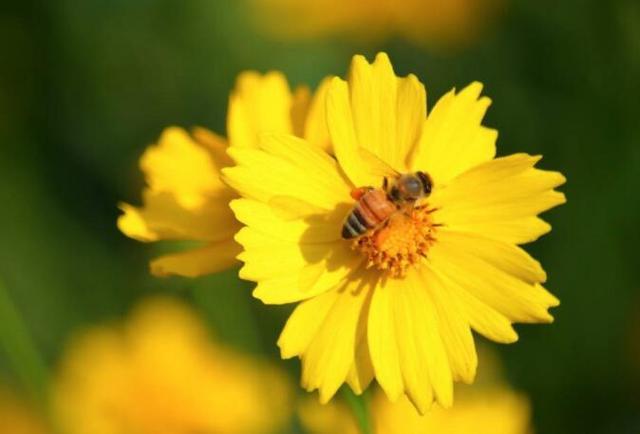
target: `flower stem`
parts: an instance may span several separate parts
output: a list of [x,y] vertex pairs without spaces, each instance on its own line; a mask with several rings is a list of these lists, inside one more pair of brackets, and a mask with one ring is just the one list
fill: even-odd
[[351,389],[346,386],[342,388],[342,393],[344,398],[354,415],[360,429],[361,434],[373,434],[373,430],[371,424],[368,395],[365,393],[361,395],[355,395],[351,390]]
[[43,404],[46,399],[47,368],[31,337],[20,313],[13,302],[4,282],[0,279],[0,344],[11,364],[15,373],[36,402]]

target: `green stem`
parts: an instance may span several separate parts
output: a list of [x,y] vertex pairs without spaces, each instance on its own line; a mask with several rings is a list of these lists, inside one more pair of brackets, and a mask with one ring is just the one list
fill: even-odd
[[353,393],[347,386],[342,388],[342,393],[345,400],[351,409],[360,428],[361,434],[373,434],[373,430],[371,424],[368,395],[366,393],[358,396]]
[[3,281],[0,278],[0,344],[7,356],[15,373],[36,402],[43,404],[46,399],[47,368],[31,337],[20,313],[16,307]]

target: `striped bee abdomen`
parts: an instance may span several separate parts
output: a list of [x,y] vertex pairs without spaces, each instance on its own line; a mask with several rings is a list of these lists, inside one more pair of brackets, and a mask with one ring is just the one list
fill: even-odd
[[385,191],[372,189],[366,192],[358,201],[346,219],[342,229],[342,237],[345,239],[351,239],[359,236],[363,234],[368,230],[376,227],[383,222],[398,209],[388,198]]
[[347,239],[354,238],[366,232],[368,228],[365,221],[359,212],[355,208],[348,216],[342,228],[342,238]]

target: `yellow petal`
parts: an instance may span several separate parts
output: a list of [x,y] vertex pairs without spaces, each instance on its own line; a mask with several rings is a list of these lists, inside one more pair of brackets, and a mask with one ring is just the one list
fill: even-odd
[[524,250],[509,244],[474,235],[459,233],[447,230],[440,230],[437,235],[437,240],[429,252],[429,260],[433,267],[456,282],[479,300],[493,308],[512,321],[523,322],[550,322],[554,319],[547,311],[549,307],[556,306],[559,301],[538,284],[546,277],[539,263],[529,256]]
[[358,151],[360,147],[354,128],[349,96],[349,89],[347,83],[336,77],[331,81],[327,96],[327,123],[335,155],[345,173],[355,186],[378,185],[379,178],[368,172],[362,164]]
[[408,396],[422,414],[431,407],[431,393],[426,393],[425,389],[429,387],[433,388],[433,398],[442,406],[446,408],[451,406],[453,399],[453,382],[451,369],[438,322],[437,314],[434,303],[429,297],[428,290],[415,272],[410,272],[402,285],[401,296],[395,298],[395,311],[399,346],[403,367],[403,375],[408,371],[404,368],[422,369],[428,371],[428,379],[417,378],[416,382],[409,381],[410,376],[405,374],[405,382]]
[[426,112],[426,95],[423,85],[413,76],[402,78],[396,77],[391,64],[386,54],[380,53],[371,65],[361,56],[354,56],[350,70],[348,84],[339,79],[334,79],[328,92],[327,111],[327,121],[336,156],[354,185],[379,185],[380,178],[372,175],[360,159],[358,149],[363,147],[398,171],[407,171],[407,158],[416,144],[420,135]]
[[328,402],[345,380],[353,363],[361,317],[366,311],[365,306],[371,292],[359,286],[359,281],[354,279],[349,282],[345,287],[339,289],[335,302],[328,312],[321,324],[303,356],[302,384],[309,391],[319,388],[320,400],[323,404]]
[[508,319],[491,307],[481,301],[471,292],[467,288],[462,286],[440,271],[430,261],[423,266],[429,268],[438,278],[452,295],[460,300],[460,305],[462,308],[461,314],[467,318],[472,329],[483,335],[488,339],[501,343],[512,343],[518,341],[518,336]]
[[267,202],[275,195],[293,197],[332,212],[339,203],[350,202],[349,189],[334,163],[324,151],[292,136],[268,136],[263,137],[264,149],[246,149],[231,147],[229,153],[238,165],[224,170],[225,181],[244,196]]
[[242,73],[238,78],[236,86],[230,97],[228,113],[227,129],[230,143],[237,147],[257,147],[259,134],[266,132],[283,133],[292,133],[293,129],[291,117],[292,103],[291,93],[285,77],[280,72],[270,72],[263,75],[251,71]]
[[145,242],[161,240],[187,240],[216,241],[230,238],[239,229],[239,225],[235,219],[231,210],[228,205],[232,193],[230,190],[221,192],[221,196],[208,196],[202,204],[186,206],[179,202],[176,197],[166,191],[158,193],[145,190],[143,194],[143,207],[138,208],[123,203],[119,205],[124,214],[118,218],[118,227],[123,233],[132,238]]
[[328,77],[321,81],[311,101],[304,125],[303,134],[298,136],[303,137],[309,142],[319,147],[329,154],[333,154],[333,151],[327,125],[326,106],[327,93],[332,79]]
[[149,147],[142,156],[140,164],[146,176],[149,187],[143,191],[143,206],[139,208],[126,204],[119,205],[124,212],[117,222],[122,232],[131,237],[143,241],[155,241],[161,239],[174,239],[211,241],[227,239],[237,230],[238,226],[227,204],[235,196],[234,192],[220,181],[220,170],[229,160],[224,153],[225,143],[217,135],[200,128],[197,134],[198,140],[193,140],[183,129],[172,127],[166,129],[161,136],[157,145]]
[[[426,114],[426,96],[424,88],[414,76],[403,79],[397,78],[388,57],[385,53],[379,53],[374,62],[370,65],[363,56],[354,56],[350,69],[349,83],[354,126],[360,146],[364,147],[398,170],[406,171],[406,158],[418,139]],[[402,95],[398,95],[400,89]]]
[[205,147],[213,154],[213,158],[218,168],[227,167],[233,164],[233,162],[227,154],[228,145],[225,138],[205,128],[199,127],[195,127],[192,131],[193,138],[201,145]]
[[[321,265],[310,270],[306,268],[294,272],[290,275],[282,275],[269,279],[261,280],[254,291],[253,296],[259,299],[264,303],[269,304],[284,304],[304,300],[318,295],[328,291],[335,287],[335,285],[348,278],[351,274],[351,270],[344,268],[336,272],[326,275],[321,273]],[[311,276],[307,276],[306,273],[311,273]]]
[[[546,274],[539,262],[533,258],[523,249],[514,245],[490,239],[477,234],[462,233],[448,228],[441,228],[437,234],[437,241],[433,248],[442,249],[455,255],[466,256],[473,256],[483,263],[515,278],[531,284],[546,281]],[[434,257],[438,259],[435,252]]]
[[298,356],[302,356],[307,350],[313,338],[339,295],[338,291],[330,291],[326,293],[299,303],[289,318],[278,340],[278,347],[280,348],[282,358],[286,359]]
[[453,90],[442,97],[435,105],[429,114],[423,128],[421,139],[415,150],[411,165],[412,170],[420,170],[427,171],[432,177],[436,185],[445,185],[457,175],[478,164],[492,159],[495,155],[495,142],[497,138],[497,131],[481,126],[481,121],[492,100],[486,97],[479,98],[482,89],[482,84],[474,82],[457,94]]
[[396,117],[394,111],[397,87],[396,78],[387,55],[379,54],[374,63],[370,65],[364,57],[359,55],[353,57],[348,78],[354,127],[359,144],[393,166],[396,162],[389,159],[391,155],[390,150],[395,146]]
[[277,156],[301,168],[305,172],[307,182],[321,185],[327,189],[333,191],[337,202],[348,200],[350,191],[350,187],[340,170],[334,158],[318,147],[312,146],[304,140],[288,135],[265,134],[261,137],[260,148],[272,155]]
[[476,221],[472,218],[467,222],[462,222],[463,216],[457,222],[450,226],[461,232],[478,233],[484,236],[509,243],[518,244],[524,244],[534,241],[551,230],[551,226],[539,217],[528,217],[499,221]]
[[195,277],[207,274],[215,273],[229,268],[237,263],[236,257],[240,252],[240,246],[232,239],[221,241],[200,248],[178,253],[167,255],[156,259],[151,262],[151,273],[158,276],[178,275],[188,277]]
[[[289,274],[304,267],[310,262],[324,259],[337,244],[329,243],[306,244],[309,253],[304,253],[297,242],[276,237],[269,233],[258,230],[252,226],[245,226],[235,236],[236,241],[243,246],[243,251],[238,258],[246,263],[240,273],[242,278],[255,281],[264,279],[268,279]],[[278,252],[278,257],[274,258],[274,252]]]
[[[392,293],[389,307],[395,331],[395,344],[398,355],[400,369],[405,387],[406,394],[422,414],[429,409],[434,399],[434,387],[433,383],[431,362],[422,351],[424,343],[418,341],[425,338],[422,325],[426,322],[430,328],[435,325],[434,318],[416,317],[418,307],[412,303],[432,303],[424,298],[424,289],[414,291],[413,282],[405,281],[393,280],[389,281],[384,290]],[[435,348],[430,351],[438,351],[440,348]],[[426,310],[430,312],[429,305]]]
[[[366,322],[367,316],[363,315],[360,317],[365,320],[363,326],[359,325],[358,331],[359,330],[356,347],[355,358],[347,377],[347,382],[353,391],[358,395],[363,393],[369,386],[374,377],[374,372],[367,340],[366,331]],[[360,330],[364,330],[366,332],[360,335]]]
[[515,154],[510,156],[496,159],[477,166],[456,177],[449,185],[435,190],[430,200],[430,204],[439,210],[433,214],[435,219],[453,229],[468,232],[474,232],[506,242],[521,243],[532,241],[550,230],[549,225],[534,216],[566,201],[564,195],[552,189],[564,183],[565,179],[560,173],[536,169],[532,166],[541,158],[522,154]]
[[421,413],[427,412],[435,399],[444,407],[450,406],[453,399],[453,382],[451,369],[439,329],[437,314],[433,302],[429,297],[428,290],[413,272],[404,279],[389,279],[375,290],[370,310],[369,327],[369,345],[373,364],[378,382],[393,402],[403,390]]
[[273,196],[268,202],[268,204],[277,216],[285,220],[292,220],[310,218],[326,213],[326,210],[310,204],[304,200],[299,199],[288,196]]
[[[396,327],[398,327],[392,307],[393,299],[396,295],[393,291],[395,285],[388,284],[386,285],[379,285],[374,289],[369,312],[368,329],[368,343],[376,379],[391,401],[395,402],[404,391],[405,386],[398,347]],[[426,388],[425,393],[430,392],[430,388]],[[387,282],[395,282],[394,279]],[[422,369],[421,373],[427,372]]]
[[423,267],[419,275],[423,287],[428,290],[429,296],[435,307],[438,320],[438,329],[442,337],[450,365],[456,381],[463,381],[469,384],[474,380],[478,361],[474,342],[468,318],[462,313],[464,309],[461,302],[455,293],[449,290],[436,275],[427,267]]
[[[280,304],[298,301],[315,296],[334,288],[349,277],[359,266],[363,259],[342,242],[335,243],[301,244],[277,238],[249,227],[245,227],[236,235],[236,239],[245,250],[237,257],[245,263],[240,272],[240,278],[259,282],[252,295],[269,304]],[[276,257],[273,252],[278,252]]]
[[172,194],[175,198],[176,202],[185,207],[197,207],[203,204],[208,196],[221,194],[221,192],[230,190],[220,181],[220,170],[224,162],[216,161],[213,154],[209,150],[192,139],[186,131],[176,127],[171,127],[163,131],[157,145],[150,146],[141,157],[140,166],[145,175],[149,189],[155,192],[166,192]]
[[290,113],[292,125],[292,129],[291,133],[297,137],[304,137],[305,125],[312,102],[311,90],[306,86],[299,86],[293,91]]
[[282,240],[298,242],[305,244],[310,243],[330,243],[341,239],[340,233],[344,214],[335,217],[329,216],[319,216],[312,218],[292,220],[285,219],[268,204],[250,199],[238,199],[231,202],[230,206],[234,212],[237,219],[248,227]]
[[[124,213],[118,217],[117,224],[120,231],[126,235],[139,241],[148,242],[160,239],[159,231],[151,229],[147,223],[146,220],[141,214],[140,210],[126,203],[120,203],[118,206]],[[169,240],[174,233],[176,238],[180,238],[183,236],[177,231],[173,230],[169,233],[163,235],[169,235]]]
[[409,161],[407,161],[421,137],[423,127],[427,113],[426,91],[423,85],[415,75],[411,74],[405,78],[398,78],[397,113],[397,127],[395,143],[398,144],[395,150],[391,150],[395,155],[389,161],[396,161],[398,166],[401,170],[409,167]]

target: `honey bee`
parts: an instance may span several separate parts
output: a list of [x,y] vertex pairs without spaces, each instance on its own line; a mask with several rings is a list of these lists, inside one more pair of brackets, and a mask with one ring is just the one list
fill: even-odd
[[432,188],[432,182],[430,176],[421,170],[411,173],[401,174],[364,149],[359,153],[370,162],[369,166],[375,168],[383,177],[381,189],[368,186],[356,188],[351,192],[351,196],[357,201],[345,220],[341,234],[343,239],[354,239],[370,231],[385,225],[394,214],[402,212],[408,214],[418,201],[429,196]]

